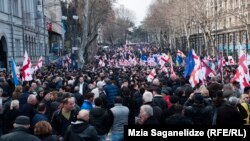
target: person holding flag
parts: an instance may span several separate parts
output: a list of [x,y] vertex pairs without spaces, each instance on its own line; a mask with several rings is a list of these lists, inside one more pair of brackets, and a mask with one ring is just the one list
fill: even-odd
[[15,86],[19,85],[18,74],[20,74],[20,73],[16,66],[14,59],[12,57],[11,61],[11,65],[12,75],[13,82]]
[[184,53],[182,51],[178,50],[177,52],[176,61],[176,66],[178,66],[182,65],[183,61],[183,57],[184,59],[186,57]]
[[33,80],[32,76],[33,72],[31,61],[27,53],[27,51],[25,51],[24,58],[23,66],[21,70],[21,74],[23,82],[24,81],[29,81]]
[[43,59],[43,57],[41,56],[38,61],[36,65],[34,70],[36,71],[42,67]]

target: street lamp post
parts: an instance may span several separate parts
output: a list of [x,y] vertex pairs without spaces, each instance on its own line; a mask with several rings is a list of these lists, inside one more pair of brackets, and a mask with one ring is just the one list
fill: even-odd
[[[76,47],[78,45],[76,45],[77,31],[77,26],[78,16],[74,15],[73,14],[73,18],[75,21],[74,34],[74,45],[72,46]],[[71,49],[71,53],[73,53],[73,49]]]
[[[64,45],[65,35],[64,36],[65,32],[63,32],[62,35],[62,49],[64,49]],[[62,17],[62,21],[63,21],[67,20],[67,16],[62,16],[61,19]],[[60,53],[60,46],[58,49],[58,53]],[[62,26],[64,26],[63,24]],[[63,30],[65,30],[64,28]],[[64,25],[64,22],[63,23]]]

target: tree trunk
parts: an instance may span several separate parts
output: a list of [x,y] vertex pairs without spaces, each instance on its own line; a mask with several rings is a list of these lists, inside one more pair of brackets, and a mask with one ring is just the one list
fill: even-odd
[[210,55],[210,53],[208,51],[208,43],[206,33],[204,31],[203,36],[204,34],[204,39],[205,49],[204,49],[206,53],[206,55]]
[[250,38],[250,24],[246,24],[247,37],[248,42]]
[[190,49],[190,44],[189,39],[190,37],[188,33],[186,24],[184,22],[184,28],[186,36],[187,44],[188,52]]
[[89,0],[85,0],[84,11],[83,25],[83,29],[82,40],[78,55],[79,57],[78,65],[80,68],[84,68],[83,67],[85,63],[85,59],[84,55],[86,52],[87,43],[88,37],[88,30],[89,20],[88,22],[89,18]]

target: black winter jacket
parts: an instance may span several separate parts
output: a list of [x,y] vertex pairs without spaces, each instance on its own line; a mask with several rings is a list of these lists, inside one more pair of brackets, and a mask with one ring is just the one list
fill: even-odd
[[31,134],[29,130],[23,127],[18,127],[14,129],[13,128],[12,132],[9,133],[5,135],[1,136],[0,141],[25,141],[23,140],[28,141],[39,141],[41,140],[37,137]]

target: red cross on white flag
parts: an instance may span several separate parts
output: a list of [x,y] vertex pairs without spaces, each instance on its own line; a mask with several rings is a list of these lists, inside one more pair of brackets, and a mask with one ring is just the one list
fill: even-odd
[[31,61],[29,57],[28,56],[27,51],[25,51],[24,58],[24,60],[22,69],[21,73],[22,71],[22,80],[25,81],[30,81],[34,78],[32,78],[33,71]]
[[41,56],[38,61],[35,67],[35,71],[36,71],[42,67],[43,59],[43,57]]

